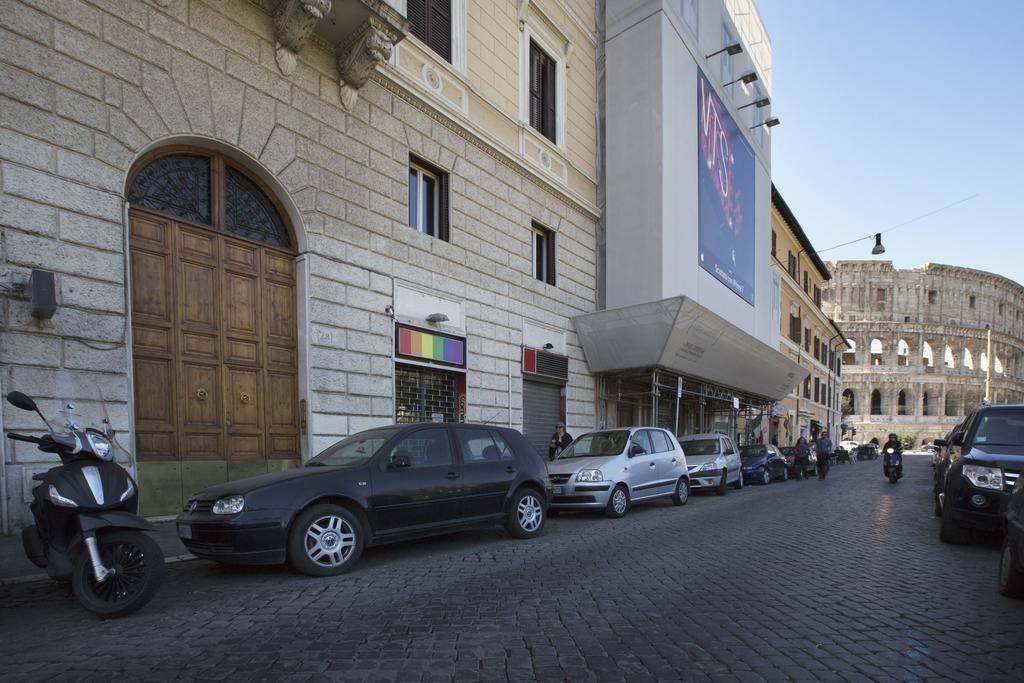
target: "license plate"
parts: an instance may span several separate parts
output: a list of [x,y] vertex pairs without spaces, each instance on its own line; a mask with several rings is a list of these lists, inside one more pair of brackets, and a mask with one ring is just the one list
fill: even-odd
[[185,539],[192,539],[192,528],[190,524],[186,524],[178,523],[178,533],[180,538]]
[[553,494],[556,495],[560,495],[564,494],[564,490],[565,492],[564,486],[553,486]]

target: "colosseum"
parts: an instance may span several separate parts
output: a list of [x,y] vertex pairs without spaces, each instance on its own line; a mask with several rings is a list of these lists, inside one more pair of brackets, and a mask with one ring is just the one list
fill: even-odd
[[917,443],[942,437],[984,399],[986,374],[990,359],[987,347],[987,327],[991,325],[991,402],[1024,402],[1024,287],[1007,278],[979,270],[932,263],[913,269],[895,269],[890,261],[840,261],[827,264],[833,276],[823,292],[822,309],[838,323],[854,348],[843,354],[843,421],[856,429],[855,440],[864,441],[876,436],[881,442],[889,432],[914,436]]

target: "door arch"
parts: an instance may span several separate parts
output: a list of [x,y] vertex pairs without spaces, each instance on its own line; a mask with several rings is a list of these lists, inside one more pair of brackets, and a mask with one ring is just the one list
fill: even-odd
[[200,147],[173,146],[156,149],[140,158],[127,177],[131,270],[135,435],[143,515],[176,514],[193,493],[214,483],[298,465],[300,455],[295,233],[279,200],[246,168],[221,153]]

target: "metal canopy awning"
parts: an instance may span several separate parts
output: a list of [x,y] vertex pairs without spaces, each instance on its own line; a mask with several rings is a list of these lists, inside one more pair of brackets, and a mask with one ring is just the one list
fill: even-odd
[[681,296],[658,301],[591,313],[573,318],[591,372],[598,374],[657,367],[773,400],[780,400],[809,375],[808,370],[689,298]]

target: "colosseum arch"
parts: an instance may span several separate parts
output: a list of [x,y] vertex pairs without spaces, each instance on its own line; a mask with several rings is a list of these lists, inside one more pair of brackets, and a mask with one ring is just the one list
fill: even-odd
[[969,369],[974,369],[975,367],[973,355],[971,348],[969,346],[965,346],[963,356],[963,360],[962,367]]
[[1004,374],[1004,365],[1000,356],[998,352],[994,355],[993,362],[993,372],[1000,375]]
[[926,367],[934,367],[934,353],[931,344],[927,341],[923,342],[922,358]]
[[984,371],[988,370],[989,366],[988,354],[983,350],[980,355],[980,361],[978,369]]
[[871,391],[870,400],[870,415],[883,415],[883,402],[880,390],[875,389]]
[[870,355],[870,365],[875,366],[882,366],[884,350],[884,346],[881,340],[877,338],[873,338],[870,343],[869,349]]
[[931,416],[934,409],[931,403],[930,398],[930,392],[927,390],[923,390],[921,399],[922,413],[923,416]]
[[856,395],[852,389],[848,388],[842,392],[842,415],[847,416],[845,415],[857,414]]
[[944,367],[952,369],[956,368],[956,354],[953,346],[947,343],[944,348],[943,361],[944,359]]
[[916,414],[916,406],[914,402],[914,396],[912,391],[908,388],[904,388],[899,391],[897,395],[897,415],[912,415]]
[[849,347],[845,349],[842,355],[842,362],[844,366],[856,365],[857,358],[856,354],[857,350],[857,343],[855,339],[849,339]]
[[897,366],[910,366],[910,347],[904,338],[900,338],[897,343]]
[[947,391],[944,409],[944,415],[948,417],[954,417],[961,414],[960,409],[961,402],[959,395],[959,388],[955,387],[949,387]]

